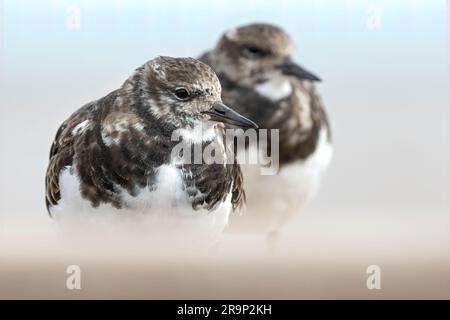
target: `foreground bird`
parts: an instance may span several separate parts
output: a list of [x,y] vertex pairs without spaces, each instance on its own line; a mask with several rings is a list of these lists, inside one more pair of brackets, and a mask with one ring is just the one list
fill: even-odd
[[280,227],[304,206],[316,193],[321,178],[331,159],[330,129],[325,111],[314,86],[314,81],[321,81],[318,77],[292,61],[293,43],[288,34],[276,26],[265,24],[252,24],[232,30],[223,35],[215,48],[203,55],[200,59],[212,67],[218,75],[222,86],[222,97],[224,102],[234,106],[239,113],[256,121],[261,129],[279,129],[279,173],[273,176],[262,176],[256,166],[243,166],[247,199],[247,210],[244,216],[231,216],[230,230],[267,232],[270,236],[276,234]]
[[226,225],[231,211],[240,209],[245,201],[240,166],[225,158],[225,164],[193,164],[180,162],[170,154],[179,141],[173,141],[172,136],[176,129],[183,141],[203,146],[216,142],[223,153],[226,147],[223,143],[224,122],[245,127],[257,127],[254,123],[233,111],[221,103],[221,88],[218,78],[211,68],[195,59],[185,58],[157,57],[143,65],[117,90],[98,100],[87,104],[73,114],[61,125],[51,148],[49,164],[46,177],[46,205],[51,216],[60,219],[66,216],[95,215],[110,213],[143,214],[150,218],[157,228],[177,226],[198,227],[220,232]]

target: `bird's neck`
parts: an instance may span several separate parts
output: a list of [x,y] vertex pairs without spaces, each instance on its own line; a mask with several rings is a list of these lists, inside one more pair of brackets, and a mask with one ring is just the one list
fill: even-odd
[[325,112],[322,108],[320,97],[316,94],[314,86],[308,87],[295,83],[292,88],[292,92],[287,96],[277,101],[268,98],[259,93],[255,88],[241,86],[232,82],[221,74],[221,79],[224,95],[224,102],[236,108],[236,111],[258,123],[261,129],[279,129],[279,136],[280,164],[286,164],[297,160],[306,159],[316,148],[321,128],[328,127],[328,124]]
[[178,135],[184,141],[190,142],[195,144],[199,144],[210,141],[214,140],[218,136],[219,132],[216,125],[205,121],[195,121],[192,125],[179,128],[174,131],[171,135]]

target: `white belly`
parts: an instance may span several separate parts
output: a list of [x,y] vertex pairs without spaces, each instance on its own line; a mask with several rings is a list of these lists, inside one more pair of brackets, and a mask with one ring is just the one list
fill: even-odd
[[332,158],[332,148],[327,139],[327,134],[326,130],[321,130],[317,150],[305,160],[296,162],[281,168],[278,174],[266,176],[260,174],[259,166],[255,165],[242,166],[245,187],[247,198],[247,211],[240,216],[234,215],[230,216],[230,225],[228,230],[232,232],[268,232],[275,231],[292,218],[295,214],[299,213],[304,206],[313,199],[319,187],[321,179],[327,168]]
[[162,165],[157,172],[156,187],[153,192],[148,188],[141,189],[136,197],[131,196],[127,191],[117,187],[120,192],[124,208],[117,209],[108,204],[101,204],[98,208],[93,208],[90,202],[81,197],[79,190],[79,180],[75,174],[71,174],[69,166],[60,173],[61,199],[58,204],[50,209],[52,215],[59,222],[65,225],[74,225],[81,221],[85,228],[86,222],[95,229],[105,229],[120,230],[124,226],[132,228],[133,232],[151,233],[157,235],[170,235],[186,237],[191,233],[201,238],[206,237],[215,238],[221,233],[227,224],[232,207],[231,200],[231,191],[226,200],[211,212],[204,209],[193,211],[190,201],[182,186],[181,172],[176,167],[169,165]]

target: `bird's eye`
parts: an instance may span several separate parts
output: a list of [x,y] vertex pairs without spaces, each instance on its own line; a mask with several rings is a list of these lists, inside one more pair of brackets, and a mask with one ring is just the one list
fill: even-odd
[[247,46],[243,48],[243,52],[246,57],[253,58],[260,58],[267,55],[267,52],[257,47],[251,46]]
[[181,100],[185,100],[189,98],[190,96],[190,94],[186,89],[182,88],[178,88],[180,89],[176,89],[175,92],[176,97],[180,99]]

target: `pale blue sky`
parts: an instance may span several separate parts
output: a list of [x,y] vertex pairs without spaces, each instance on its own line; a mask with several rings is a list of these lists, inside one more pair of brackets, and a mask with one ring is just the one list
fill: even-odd
[[[299,57],[324,56],[329,53],[329,47],[352,47],[357,51],[389,50],[390,56],[394,53],[402,54],[413,49],[409,55],[425,57],[431,51],[440,50],[445,43],[446,31],[446,0],[388,1],[371,0],[355,1],[344,0],[336,1],[299,1],[295,0],[275,1],[239,1],[235,0],[207,1],[202,0],[134,1],[127,0],[115,1],[53,1],[5,0],[5,51],[22,60],[31,49],[35,55],[65,60],[59,55],[104,56],[104,49],[112,59],[126,54],[140,60],[159,54],[182,55],[195,55],[212,45],[221,33],[228,28],[248,22],[267,21],[281,25],[292,34],[297,44]],[[81,30],[71,31],[66,28],[67,9],[71,4],[81,8]],[[381,8],[381,29],[373,32],[367,28],[368,9],[372,4]]]

